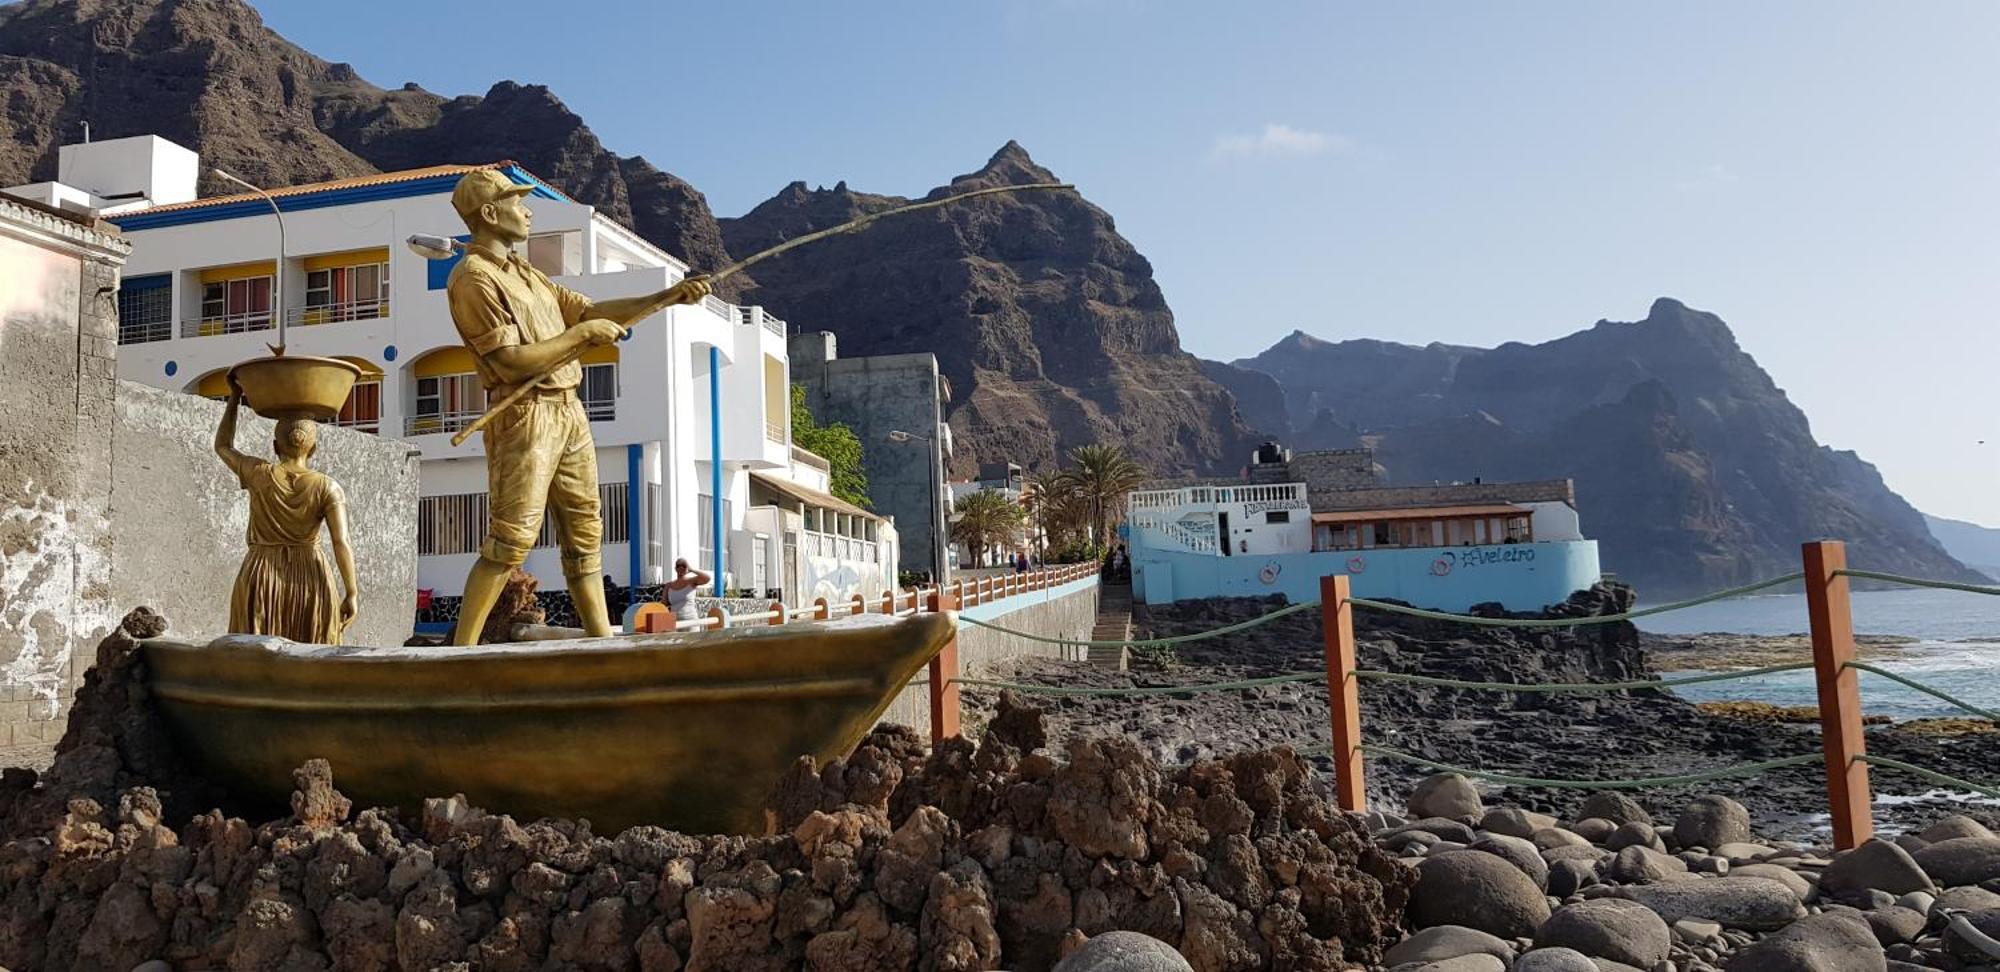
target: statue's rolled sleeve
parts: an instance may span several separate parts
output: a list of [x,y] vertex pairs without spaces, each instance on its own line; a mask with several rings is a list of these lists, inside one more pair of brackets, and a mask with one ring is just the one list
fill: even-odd
[[466,345],[476,354],[483,356],[501,348],[520,345],[521,340],[497,283],[485,272],[462,273],[448,288],[448,304],[456,327]]

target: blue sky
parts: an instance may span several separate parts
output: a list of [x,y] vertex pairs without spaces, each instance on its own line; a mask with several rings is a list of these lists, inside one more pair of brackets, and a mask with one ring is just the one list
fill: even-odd
[[1189,351],[1223,360],[1253,354],[1297,327],[1321,337],[1480,344],[1551,339],[1603,319],[1635,320],[1662,294],[1717,313],[1810,417],[1820,440],[1877,462],[1891,486],[1928,512],[2000,526],[2000,428],[1991,399],[2000,377],[1994,314],[2000,303],[2000,5],[1985,2],[1869,3],[1261,3],[1230,6],[1141,0],[1019,0],[997,3],[541,3],[417,4],[351,0],[335,18],[322,3],[264,0],[266,22],[296,42],[389,88],[411,80],[442,94],[482,93],[499,77],[550,85],[615,152],[642,155],[700,187],[719,216],[738,215],[792,180],[913,196],[977,166],[1010,137],[1114,215],[1120,230],[1152,260]]

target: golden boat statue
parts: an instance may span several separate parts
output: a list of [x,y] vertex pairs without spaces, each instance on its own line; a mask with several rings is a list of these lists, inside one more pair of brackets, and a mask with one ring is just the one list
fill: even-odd
[[603,834],[646,823],[690,833],[764,833],[764,799],[801,754],[823,762],[849,754],[911,680],[953,635],[956,617],[947,613],[901,618],[864,614],[824,622],[471,647],[343,647],[299,644],[271,637],[231,635],[203,645],[156,638],[143,643],[152,692],[177,747],[206,776],[243,797],[283,806],[292,787],[292,770],[313,757],[330,760],[340,789],[360,805],[419,809],[424,798],[463,793],[472,805],[522,818],[585,817]]

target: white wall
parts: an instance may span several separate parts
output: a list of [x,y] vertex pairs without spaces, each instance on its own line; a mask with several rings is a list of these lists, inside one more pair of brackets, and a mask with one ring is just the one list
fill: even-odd
[[1557,501],[1514,504],[1531,510],[1531,527],[1535,541],[1547,541],[1580,540],[1584,538],[1581,528],[1579,512],[1566,503]]

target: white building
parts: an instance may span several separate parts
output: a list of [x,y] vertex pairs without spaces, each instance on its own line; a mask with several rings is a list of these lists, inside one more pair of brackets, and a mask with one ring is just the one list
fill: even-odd
[[[337,423],[407,439],[423,459],[419,586],[440,595],[458,595],[486,527],[486,475],[481,436],[454,447],[449,438],[483,412],[486,397],[449,316],[444,287],[454,261],[430,261],[402,244],[411,234],[462,234],[448,197],[463,172],[489,167],[534,190],[525,199],[534,227],[522,255],[562,285],[597,299],[657,292],[688,275],[688,265],[508,161],[484,166],[447,165],[269,190],[283,214],[282,233],[265,198],[252,193],[195,199],[195,153],[152,136],[62,147],[58,180],[12,191],[73,208],[95,208],[133,241],[120,290],[119,377],[221,398],[229,366],[265,353],[282,315],[288,353],[344,358],[365,372]],[[816,480],[790,442],[786,325],[757,307],[737,307],[712,296],[700,305],[674,307],[637,323],[626,341],[586,353],[580,396],[593,422],[604,511],[604,569],[618,585],[659,583],[679,556],[713,572],[720,556],[727,586],[810,604],[807,579],[842,576],[853,585],[831,593],[878,595],[895,577],[893,526],[826,494],[824,467]],[[826,521],[841,529],[843,569],[808,572],[787,550],[811,544]],[[551,528],[524,567],[555,588],[562,576]],[[768,514],[756,509],[752,480],[783,481],[791,492]],[[722,550],[714,542],[716,496],[721,496]]]

